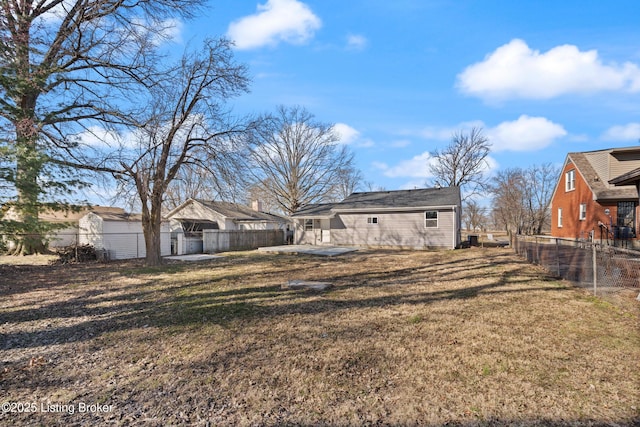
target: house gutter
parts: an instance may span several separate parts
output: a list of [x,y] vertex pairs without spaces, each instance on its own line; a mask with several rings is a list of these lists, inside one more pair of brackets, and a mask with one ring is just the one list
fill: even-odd
[[372,207],[352,208],[348,208],[332,209],[336,213],[340,213],[344,212],[346,213],[369,212],[385,212],[390,211],[394,212],[403,211],[403,212],[408,211],[433,210],[440,210],[447,209],[455,211],[457,206],[453,205],[445,205],[435,206],[431,205],[429,206],[399,207]]
[[295,214],[291,216],[291,220],[300,219],[330,219],[335,218],[336,214],[341,213],[361,213],[394,212],[408,212],[415,211],[438,210],[451,210],[455,213],[457,209],[456,205],[439,205],[435,206],[431,205],[431,206],[398,207],[378,207],[344,208],[332,209],[332,213],[328,215],[315,215],[311,214],[303,215],[297,215]]
[[300,219],[331,219],[335,217],[335,214],[327,216],[325,215],[309,215],[291,216],[292,221],[293,220]]

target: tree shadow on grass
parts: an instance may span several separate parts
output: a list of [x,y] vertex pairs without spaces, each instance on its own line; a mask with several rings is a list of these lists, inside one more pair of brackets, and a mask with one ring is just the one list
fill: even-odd
[[[72,299],[21,309],[0,311],[0,324],[28,322],[51,319],[47,327],[0,334],[0,350],[28,348],[90,340],[102,334],[144,327],[181,328],[209,324],[227,325],[231,322],[294,315],[336,314],[352,309],[433,304],[445,300],[468,300],[487,294],[523,293],[535,291],[553,292],[568,289],[561,286],[542,286],[533,284],[549,279],[525,263],[515,263],[513,258],[503,255],[493,255],[489,257],[471,260],[443,259],[423,266],[397,267],[390,269],[379,267],[360,272],[341,272],[355,259],[333,261],[336,273],[331,275],[314,276],[314,270],[320,263],[315,259],[304,259],[296,265],[299,276],[336,283],[332,291],[323,293],[283,290],[277,282],[281,271],[243,275],[232,272],[215,277],[167,287],[159,290],[151,278],[116,295],[93,289],[83,291]],[[223,282],[238,282],[230,289],[207,290]],[[61,319],[78,319],[77,323],[54,326]],[[398,286],[411,285],[420,284],[418,290],[414,288],[399,291]],[[245,285],[264,278],[265,285]],[[387,287],[389,293],[381,294],[376,289]],[[479,278],[488,283],[475,284]],[[433,286],[434,281],[440,282],[441,286]]]

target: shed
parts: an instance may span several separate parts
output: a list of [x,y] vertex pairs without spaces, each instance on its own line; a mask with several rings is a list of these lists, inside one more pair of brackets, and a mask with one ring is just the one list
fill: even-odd
[[[100,215],[125,215],[124,209],[116,207],[94,205],[92,206],[72,206],[66,210],[56,210],[50,209],[40,212],[38,216],[39,220],[60,226],[54,230],[47,233],[48,247],[53,248],[63,247],[79,243],[79,220],[90,212]],[[19,217],[14,207],[10,207],[4,216],[4,219],[13,220],[17,220]]]
[[[118,213],[103,213],[89,212],[79,220],[79,244],[92,244],[98,250],[104,251],[108,259],[124,259],[141,258],[146,256],[146,248],[142,225],[142,219],[140,214]],[[168,221],[164,221],[161,226],[161,256],[167,256],[171,254],[171,242],[169,225]]]

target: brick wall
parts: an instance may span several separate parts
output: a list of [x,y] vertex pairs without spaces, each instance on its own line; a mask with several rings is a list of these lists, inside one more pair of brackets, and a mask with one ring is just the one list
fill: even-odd
[[[601,222],[608,226],[612,217],[615,224],[617,204],[602,204],[593,200],[593,194],[582,176],[573,163],[569,162],[562,171],[556,191],[552,200],[551,209],[551,233],[553,237],[574,238],[586,238],[592,230],[596,230],[596,238],[599,238],[600,229],[597,223]],[[566,190],[566,174],[575,169],[575,188],[571,190]],[[585,220],[580,220],[580,204],[586,204],[586,216]],[[562,227],[558,225],[559,208],[562,208]],[[609,216],[606,215],[605,209],[609,209]]]

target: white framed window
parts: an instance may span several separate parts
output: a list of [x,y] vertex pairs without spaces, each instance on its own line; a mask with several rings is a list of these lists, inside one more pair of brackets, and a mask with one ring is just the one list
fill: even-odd
[[575,190],[575,171],[576,170],[572,169],[565,174],[565,187],[566,191],[571,191]]
[[586,203],[582,203],[584,204],[580,204],[580,206],[579,219],[582,221],[586,220],[587,212],[587,207]]
[[558,219],[557,226],[560,228],[562,228],[562,208],[558,208]]
[[305,219],[304,222],[304,230],[307,231],[312,231],[313,229],[313,219]]
[[378,224],[378,218],[377,216],[367,217],[367,223],[370,224]]
[[438,211],[426,211],[425,214],[425,227],[428,228],[438,228]]

